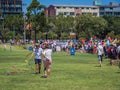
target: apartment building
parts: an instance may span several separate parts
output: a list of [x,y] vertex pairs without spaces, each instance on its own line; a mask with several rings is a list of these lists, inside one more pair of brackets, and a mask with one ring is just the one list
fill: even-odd
[[91,14],[95,16],[99,16],[99,7],[98,6],[94,6],[82,5],[50,5],[46,10],[46,15],[49,16],[53,16],[53,17],[61,14],[65,16],[73,16],[73,17],[84,14]]
[[99,3],[95,2],[94,1],[92,6],[84,5],[50,5],[46,10],[46,14],[47,16],[51,16],[53,17],[61,14],[65,16],[72,16],[74,17],[79,15],[88,14],[92,14],[94,16],[99,16],[108,15],[106,16],[111,15],[116,16],[120,16],[120,4],[111,2],[110,3],[109,5],[102,5]]
[[13,15],[20,14],[22,13],[22,0],[0,0],[0,12],[2,13],[2,17],[4,17],[9,14],[15,14]]
[[120,4],[116,3],[109,2],[111,3],[108,5],[99,5],[99,12],[100,16],[107,15],[108,16],[112,15],[113,16],[120,16]]

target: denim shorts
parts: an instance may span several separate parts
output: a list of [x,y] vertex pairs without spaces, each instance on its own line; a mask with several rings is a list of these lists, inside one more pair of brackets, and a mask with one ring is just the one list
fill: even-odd
[[98,55],[98,61],[102,61],[102,55]]

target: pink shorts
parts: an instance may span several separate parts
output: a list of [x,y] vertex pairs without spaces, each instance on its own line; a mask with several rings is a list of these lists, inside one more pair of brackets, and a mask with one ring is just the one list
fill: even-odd
[[45,59],[44,62],[44,68],[50,68],[52,63],[52,61],[47,59]]

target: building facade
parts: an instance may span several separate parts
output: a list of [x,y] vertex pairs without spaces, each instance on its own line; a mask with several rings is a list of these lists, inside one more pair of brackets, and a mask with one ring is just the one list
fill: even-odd
[[106,15],[107,16],[111,16],[109,15],[114,16],[120,16],[120,4],[110,2],[110,4],[108,5],[99,5],[99,9],[100,13],[99,11],[100,16]]
[[85,5],[87,6],[83,5],[50,5],[46,10],[46,15],[49,16],[53,16],[53,17],[61,14],[65,16],[73,16],[73,17],[84,14],[91,14],[95,16],[99,16],[99,7],[97,6],[89,6]]
[[50,5],[46,10],[46,14],[47,16],[51,16],[53,17],[61,14],[65,16],[72,16],[74,17],[79,15],[88,14],[92,14],[94,16],[99,16],[108,15],[106,16],[111,15],[116,16],[120,16],[120,4],[118,4],[110,2],[110,4],[108,5],[101,5],[99,2],[99,4],[97,3],[96,5],[96,1],[95,3],[94,1],[92,6],[84,5]]
[[22,0],[0,0],[0,12],[2,15],[2,17],[4,17],[9,14],[15,14],[13,15],[20,14],[22,13]]

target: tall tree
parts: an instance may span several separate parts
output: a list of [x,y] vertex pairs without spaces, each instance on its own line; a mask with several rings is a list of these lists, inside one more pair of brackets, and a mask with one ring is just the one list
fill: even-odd
[[[43,22],[45,21],[39,19],[42,19],[39,17],[43,17],[43,14],[42,14],[45,7],[43,4],[42,6],[38,0],[32,0],[31,4],[27,7],[27,12],[29,12],[30,16],[28,19],[30,19],[31,23],[32,23],[32,27],[34,30],[34,39],[36,42],[36,36],[37,38],[36,34],[38,30],[40,30],[39,26],[40,27],[43,26]],[[44,24],[45,24],[45,23],[44,22]]]

